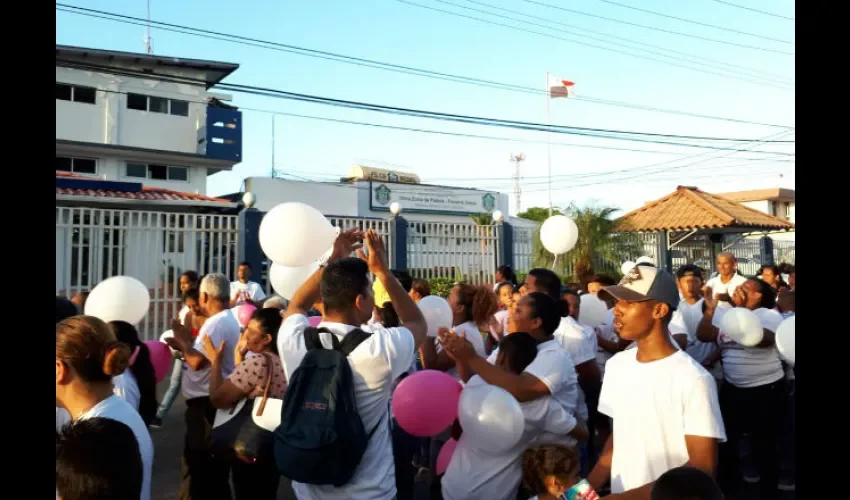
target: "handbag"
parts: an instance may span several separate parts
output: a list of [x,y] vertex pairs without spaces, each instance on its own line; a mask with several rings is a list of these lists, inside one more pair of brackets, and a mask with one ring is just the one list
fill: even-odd
[[279,426],[283,400],[268,397],[273,374],[272,370],[273,364],[270,356],[264,353],[267,363],[267,374],[262,397],[249,399],[243,398],[230,409],[219,409],[216,413],[210,439],[211,450],[214,456],[240,460],[246,463],[273,462],[273,431]]

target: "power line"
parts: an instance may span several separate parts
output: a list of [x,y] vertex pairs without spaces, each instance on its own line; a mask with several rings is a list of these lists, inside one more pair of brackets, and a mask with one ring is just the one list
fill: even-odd
[[[334,61],[359,66],[448,81],[509,91],[533,94],[542,94],[547,91],[541,89],[456,75],[350,56],[290,45],[167,23],[151,20],[150,23],[157,25],[157,29],[176,33],[222,41],[309,57]],[[668,114],[778,128],[793,128],[795,127],[690,112],[585,96],[577,96],[573,99],[587,102]],[[62,12],[96,18],[126,24],[145,26],[148,21],[140,18],[58,3],[56,9]]]
[[795,18],[761,10],[729,2],[722,0],[712,0],[718,3],[737,8],[765,15],[788,20],[795,21]]
[[481,23],[502,27],[521,32],[533,34],[553,39],[577,44],[646,60],[657,62],[679,68],[689,69],[695,71],[740,81],[787,91],[793,91],[792,88],[772,83],[769,81],[760,81],[751,79],[744,76],[739,76],[681,64],[675,62],[627,52],[620,50],[580,41],[564,37],[532,30],[498,22],[434,7],[428,6],[406,0],[395,0],[397,2],[457,17],[469,19]]
[[[480,117],[405,108],[323,97],[255,86],[221,83],[215,87],[231,91],[341,107],[379,112],[403,116],[409,116],[480,125],[510,128],[522,130],[559,133],[607,139],[654,143],[687,147],[704,147],[720,150],[733,150],[729,148],[715,147],[696,144],[641,139],[633,136],[644,137],[653,137],[694,141],[737,142],[750,142],[754,139],[693,136],[655,133],[557,125],[548,125],[531,122]],[[182,83],[204,84],[201,80],[182,77],[173,77],[150,71],[119,70],[108,66],[57,59],[63,65],[79,69],[100,70],[112,73],[148,78],[155,76],[161,80]],[[796,141],[774,141],[778,143],[793,143]]]
[[545,7],[612,22],[646,29],[710,42],[734,46],[741,48],[770,52],[786,55],[794,55],[794,53],[790,52],[738,43],[696,35],[691,33],[686,33],[657,27],[594,14],[550,4],[534,0],[521,0],[525,2]]
[[680,21],[691,24],[725,31],[776,42],[793,45],[793,42],[781,39],[775,38],[735,29],[680,17],[637,7],[621,3],[611,0],[596,0],[598,1],[623,8],[645,13],[656,16]]
[[[700,59],[721,65],[739,69],[739,70],[752,71],[781,79],[785,79],[787,77],[777,74],[759,70],[757,71],[750,67],[728,63],[728,62],[688,53],[671,49],[657,45],[647,43],[624,37],[613,35],[550,19],[496,6],[491,4],[475,0],[465,0],[468,3],[479,5],[501,11],[523,16],[532,19],[540,20],[548,23],[567,27],[584,31],[606,37],[624,41],[630,43],[666,51],[695,59]],[[607,43],[614,43],[599,39],[563,30],[564,32],[574,34]],[[533,24],[537,26],[546,27],[545,25]],[[492,15],[496,15],[485,11],[481,11]],[[633,48],[626,45],[620,45],[629,48]],[[525,22],[527,21],[516,20],[520,22]],[[457,6],[463,8],[469,7]]]
[[[436,2],[496,17],[581,37],[633,50],[641,50],[647,53],[689,63],[700,64],[718,69],[722,71],[729,71],[736,72],[749,77],[762,79],[781,84],[789,84],[790,82],[780,75],[763,72],[759,74],[750,68],[674,50],[621,37],[609,35],[591,30],[578,29],[617,39],[624,40],[630,43],[659,49],[670,53],[683,55],[685,58],[674,56],[659,52],[599,38],[567,30],[554,28],[550,26],[496,13],[486,10],[461,5],[445,0],[432,0]],[[465,0],[469,3],[483,6],[502,11],[520,15],[528,18],[541,20],[547,23],[576,28],[575,26],[512,10],[473,0]],[[724,67],[735,68],[730,70]],[[744,73],[748,71],[754,71],[751,73]],[[687,58],[699,60],[694,61]]]

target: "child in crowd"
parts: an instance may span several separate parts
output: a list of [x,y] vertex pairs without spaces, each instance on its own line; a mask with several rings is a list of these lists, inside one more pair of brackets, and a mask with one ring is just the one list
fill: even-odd
[[581,479],[579,471],[580,467],[580,456],[575,447],[551,444],[529,447],[522,455],[522,477],[525,487],[537,495],[530,500],[597,500],[599,497],[586,480]]
[[132,430],[125,424],[108,418],[93,417],[66,424],[56,435],[56,484],[57,498],[61,500],[95,500],[138,499],[141,495],[143,479],[143,468],[141,456],[136,438]]
[[[561,435],[569,435],[579,440],[587,440],[588,432],[585,426],[578,424],[574,415],[567,412],[548,396],[521,404],[525,422],[525,430],[519,442],[510,450],[497,454],[482,451],[473,447],[461,435],[446,472],[439,480],[443,498],[447,500],[478,498],[493,500],[514,500],[522,478],[521,454],[530,442],[545,432]],[[529,334],[519,332],[505,337],[500,345],[496,365],[515,374],[521,374],[537,355],[537,341]],[[487,383],[477,375],[470,378],[467,387],[473,387]],[[465,375],[463,366],[459,364],[461,375]]]
[[651,494],[651,500],[723,500],[724,497],[720,488],[713,478],[701,470],[693,467],[680,466],[667,471],[657,479]]

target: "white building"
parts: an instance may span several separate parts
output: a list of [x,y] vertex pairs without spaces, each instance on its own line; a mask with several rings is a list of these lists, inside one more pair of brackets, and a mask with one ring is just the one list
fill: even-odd
[[234,64],[63,46],[56,46],[56,293],[69,296],[89,290],[105,279],[117,275],[131,275],[147,285],[151,296],[151,310],[138,329],[144,338],[156,338],[166,329],[180,306],[176,280],[181,272],[192,269],[200,273],[221,272],[233,277],[237,243],[237,202],[205,196],[207,176],[229,169],[241,161],[241,112],[223,103],[231,98],[208,90],[239,67]]
[[146,186],[205,195],[207,176],[229,169],[241,161],[241,113],[220,102],[231,99],[227,96],[207,91],[238,68],[236,64],[165,57],[131,53],[62,46],[56,46],[56,170],[113,181],[141,182]]
[[508,195],[501,192],[436,185],[422,184],[417,175],[362,166],[355,166],[338,182],[306,182],[264,177],[250,177],[245,180],[245,190],[254,194],[257,200],[256,208],[266,211],[281,203],[298,201],[311,205],[327,216],[347,217],[390,218],[390,205],[400,203],[405,219],[415,222],[469,223],[471,215],[491,213],[497,210],[508,215],[509,203]]
[[[716,193],[717,195],[772,216],[795,223],[795,191],[791,189],[779,188],[764,189],[722,193]],[[776,241],[795,241],[795,231],[770,233],[769,236]]]

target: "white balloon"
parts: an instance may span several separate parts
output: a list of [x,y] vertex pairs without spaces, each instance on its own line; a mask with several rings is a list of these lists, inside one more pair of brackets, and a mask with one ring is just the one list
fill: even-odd
[[261,222],[259,230],[259,240],[262,250],[273,262],[290,267],[300,267],[316,260],[332,246],[337,233],[328,220],[317,209],[302,203],[290,202],[277,205],[266,213]]
[[791,316],[781,322],[775,333],[775,342],[780,355],[792,365],[795,365],[795,316]]
[[282,297],[290,300],[297,290],[318,268],[318,262],[312,262],[304,266],[296,267],[289,267],[274,263],[270,266],[269,273],[269,280],[275,292]]
[[564,254],[574,247],[578,238],[578,229],[574,221],[569,217],[562,215],[555,215],[547,219],[542,225],[540,231],[540,240],[544,247],[550,252],[556,255]]
[[763,337],[763,327],[759,318],[754,312],[748,309],[740,307],[729,309],[724,315],[721,321],[720,331],[739,344],[748,347],[754,347],[762,341]]
[[643,263],[649,264],[655,266],[654,262],[652,258],[647,256],[642,256],[637,259],[635,263],[636,265],[639,264],[645,264]]
[[605,321],[608,309],[606,304],[594,294],[588,294],[580,295],[579,323],[589,326],[594,327],[598,326]]
[[502,453],[517,445],[521,439],[524,429],[524,418],[520,405],[517,400],[506,391],[500,387],[484,384],[464,388],[461,394],[458,407],[458,416],[463,432],[464,439],[468,439],[472,446],[481,450],[493,453]]
[[428,326],[427,336],[436,337],[439,328],[452,328],[453,314],[450,306],[446,300],[436,295],[431,295],[421,299],[418,304]]
[[138,325],[148,312],[150,303],[150,294],[148,288],[138,279],[128,276],[114,276],[99,283],[91,292],[85,304],[85,314],[96,317],[105,322],[116,321],[124,321],[132,325]]
[[621,272],[624,276],[629,274],[631,271],[636,265],[636,263],[631,261],[625,261],[621,266]]

